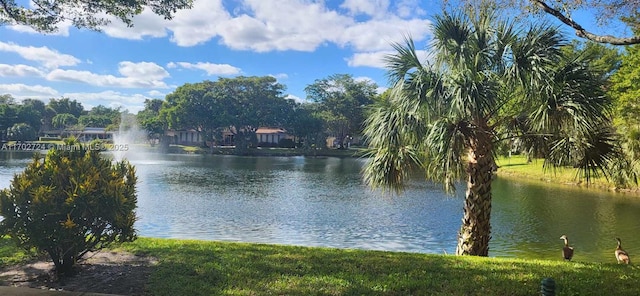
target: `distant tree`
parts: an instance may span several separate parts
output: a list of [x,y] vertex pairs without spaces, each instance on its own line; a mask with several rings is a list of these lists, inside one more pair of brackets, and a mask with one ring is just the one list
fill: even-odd
[[136,117],[138,124],[142,129],[146,130],[151,140],[152,139],[156,139],[161,140],[164,133],[167,125],[160,116],[160,111],[165,100],[156,99],[150,100],[146,98],[145,103],[145,107],[143,110],[139,111]]
[[16,101],[14,97],[13,99],[13,96],[9,94],[4,94],[0,95],[0,104],[7,104],[11,105],[12,104],[16,104]]
[[348,136],[360,135],[362,130],[365,108],[372,103],[376,93],[377,85],[373,82],[364,80],[358,81],[348,74],[335,74],[325,78],[316,80],[313,84],[306,86],[305,91],[307,94],[307,98],[315,102],[319,103],[319,113],[325,122],[328,129],[328,133],[337,137],[340,144],[340,148],[343,148],[344,138]]
[[228,127],[226,117],[231,116],[226,112],[225,105],[221,100],[212,93],[214,82],[208,81],[198,83],[192,84],[188,83],[179,87],[173,92],[166,96],[166,101],[163,105],[160,114],[162,121],[167,122],[168,128],[175,129],[193,129],[201,132],[206,140],[216,140],[215,130],[222,128]]
[[84,114],[84,108],[81,103],[75,100],[71,100],[68,98],[63,98],[59,99],[51,99],[47,105],[52,108],[57,114],[61,114],[66,113],[74,115],[77,118]]
[[124,22],[129,26],[133,26],[132,18],[141,13],[146,8],[150,8],[154,13],[162,16],[166,19],[171,19],[176,10],[190,8],[193,0],[177,0],[173,1],[155,0],[115,0],[111,1],[101,0],[87,1],[73,0],[34,1],[30,8],[21,2],[17,3],[13,0],[0,0],[0,24],[16,24],[29,26],[40,32],[57,32],[59,22],[70,20],[75,27],[97,30],[109,23],[107,16],[112,16]]
[[48,117],[47,110],[47,106],[43,101],[36,99],[24,99],[21,104],[23,108],[32,110],[29,116],[34,116],[38,118],[28,120],[24,119],[24,122],[30,123],[33,127],[39,130],[47,126],[48,122],[46,121],[52,119]]
[[255,132],[257,128],[261,126],[284,127],[288,117],[292,109],[289,100],[285,99],[283,93],[286,87],[281,84],[272,76],[252,77],[239,76],[234,78],[221,78],[215,82],[212,92],[222,102],[224,102],[223,109],[229,115],[224,117],[226,127],[235,127],[235,144],[237,152],[241,153],[248,147],[256,144],[257,140]]
[[133,241],[136,237],[134,227],[136,202],[137,204],[135,169],[126,161],[114,163],[109,159],[104,158],[95,150],[86,150],[77,145],[78,149],[50,150],[43,160],[39,153],[21,174],[15,174],[9,188],[0,191],[0,213],[4,219],[0,223],[0,233],[11,237],[22,247],[48,253],[52,260],[58,273],[67,273],[73,270],[75,263],[89,252],[101,249],[115,242]]
[[101,115],[83,115],[78,118],[78,123],[84,126],[88,127],[92,127],[105,128],[113,123],[111,118],[107,116]]
[[318,104],[314,103],[305,103],[303,104],[296,104],[291,115],[291,121],[288,125],[287,131],[304,143],[303,147],[308,148],[312,146],[319,148],[325,148],[326,146],[325,140],[326,138],[324,123],[323,119],[321,118],[316,109]]
[[74,125],[78,124],[78,120],[74,115],[67,113],[61,113],[63,114],[58,114],[52,118],[52,123],[53,127],[60,129],[65,129]]
[[18,118],[17,114],[18,112],[18,108],[16,105],[3,103],[5,104],[0,104],[0,140],[3,140],[6,136],[7,129],[8,129],[18,122],[17,120]]
[[220,141],[221,131],[235,132],[236,147],[243,150],[255,140],[255,130],[261,126],[273,126],[284,127],[291,110],[292,103],[283,97],[284,86],[280,84],[272,76],[258,77],[245,77],[241,76],[233,78],[221,78],[216,81],[208,81],[180,86],[172,93],[168,94],[161,110],[161,119],[167,123],[169,128],[178,129],[194,129],[202,133],[205,139]]
[[31,105],[25,105],[24,103],[18,106],[17,119],[18,122],[25,123],[32,127],[37,133],[42,125],[42,114],[36,109]]
[[19,123],[15,124],[7,130],[7,136],[8,140],[24,141],[28,141],[37,140],[37,133],[35,129],[26,123]]

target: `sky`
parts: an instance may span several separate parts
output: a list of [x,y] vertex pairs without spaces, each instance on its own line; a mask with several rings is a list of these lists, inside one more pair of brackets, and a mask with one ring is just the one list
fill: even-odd
[[[431,36],[430,27],[434,16],[443,10],[439,0],[273,0],[194,0],[193,9],[178,11],[172,20],[166,20],[147,9],[134,18],[134,27],[129,27],[115,19],[100,32],[74,28],[68,23],[62,23],[58,32],[51,34],[38,33],[25,26],[0,25],[0,94],[10,94],[17,99],[34,98],[47,102],[51,98],[66,97],[80,102],[87,110],[98,105],[125,109],[134,114],[143,108],[145,99],[162,99],[181,85],[226,77],[249,76],[273,76],[286,87],[285,95],[296,100],[306,100],[304,88],[318,79],[322,79],[334,74],[349,74],[358,79],[368,80],[377,84],[381,93],[388,86],[382,57],[393,52],[391,44],[411,35],[419,49],[423,49]],[[421,56],[426,57],[426,51],[420,50]]]

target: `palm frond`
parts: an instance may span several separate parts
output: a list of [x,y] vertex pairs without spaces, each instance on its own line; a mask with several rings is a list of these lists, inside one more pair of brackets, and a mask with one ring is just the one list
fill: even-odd
[[618,143],[618,138],[611,126],[602,126],[586,134],[582,134],[576,133],[556,139],[550,149],[550,152],[545,159],[544,167],[547,168],[572,166],[577,169],[576,177],[587,181],[587,184],[594,177],[603,176],[608,179],[610,178],[609,168],[610,164],[614,163],[623,158],[622,151]]
[[455,191],[454,182],[461,179],[465,174],[465,169],[463,155],[467,150],[469,139],[473,137],[474,129],[467,121],[455,121],[449,118],[441,118],[430,126],[429,133],[426,138],[424,145],[428,147],[428,154],[425,161],[427,176],[428,179],[438,182],[443,182],[446,191]]
[[391,85],[395,85],[400,82],[405,80],[412,71],[421,70],[425,67],[419,57],[418,57],[414,41],[410,36],[405,36],[404,43],[392,43],[391,45],[397,53],[386,55],[383,59],[388,71],[387,72],[387,76]]

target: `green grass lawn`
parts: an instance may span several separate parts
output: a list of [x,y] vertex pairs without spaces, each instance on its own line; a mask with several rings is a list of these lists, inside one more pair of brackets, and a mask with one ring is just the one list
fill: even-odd
[[[556,295],[637,295],[640,288],[640,269],[634,266],[611,264],[495,258],[368,251],[237,243],[141,238],[135,242],[122,245],[118,249],[155,256],[160,259],[146,285],[149,295],[538,295],[541,281],[548,276],[556,281]],[[0,246],[1,265],[23,260],[24,256],[11,251],[4,240]]]

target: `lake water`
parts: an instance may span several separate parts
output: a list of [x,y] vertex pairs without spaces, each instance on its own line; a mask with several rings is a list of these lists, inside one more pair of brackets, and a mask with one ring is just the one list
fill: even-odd
[[[371,190],[363,183],[360,171],[366,160],[346,158],[258,157],[148,154],[141,158],[131,158],[139,176],[137,221],[136,226],[140,236],[170,238],[234,241],[432,253],[454,253],[462,211],[464,187],[460,187],[454,196],[443,194],[439,186],[420,180],[413,181],[401,195],[391,195]],[[492,237],[489,256],[547,259],[561,259],[561,235],[566,233],[575,249],[574,261],[614,262],[615,237],[620,237],[632,257],[640,252],[640,196],[588,191],[583,189],[539,183],[531,183],[498,178],[493,185]],[[7,188],[14,173],[20,173],[30,160],[28,154],[0,153],[0,188]]]

